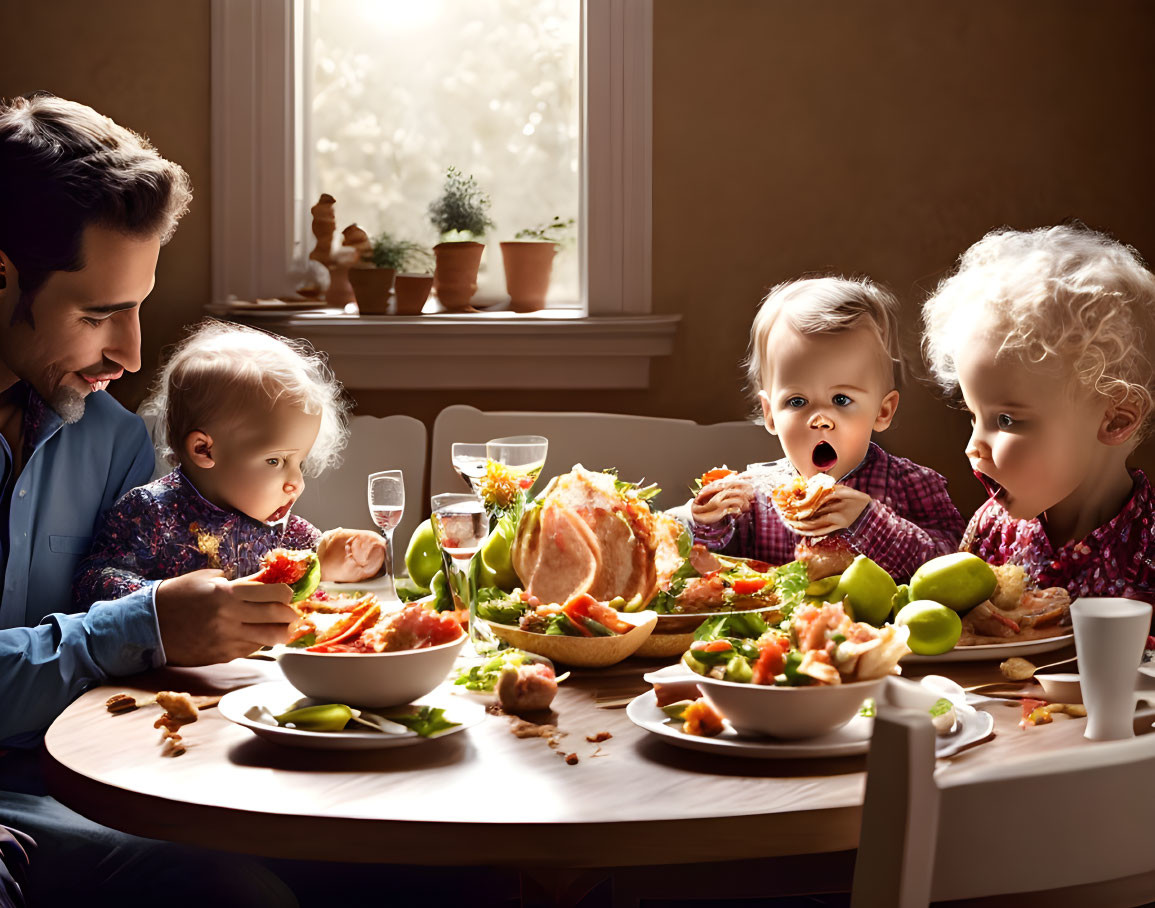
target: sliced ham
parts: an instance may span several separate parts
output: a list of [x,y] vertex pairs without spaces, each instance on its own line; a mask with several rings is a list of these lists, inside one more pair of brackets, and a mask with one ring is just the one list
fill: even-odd
[[522,578],[527,582],[527,591],[543,602],[564,602],[576,595],[588,592],[600,568],[597,540],[590,528],[570,510],[548,503],[543,506],[540,516],[541,523],[539,544],[540,554],[530,576]]
[[628,523],[620,514],[602,508],[590,512],[586,519],[595,537],[600,555],[600,568],[588,591],[594,598],[605,601],[620,595],[624,596],[624,591],[630,583],[635,572],[634,552],[636,548],[634,535]]

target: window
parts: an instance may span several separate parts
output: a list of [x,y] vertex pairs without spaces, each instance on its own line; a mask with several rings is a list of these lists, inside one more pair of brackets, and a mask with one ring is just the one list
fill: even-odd
[[[569,286],[579,288],[578,307],[524,315],[489,313],[356,320],[303,314],[286,320],[272,329],[307,337],[330,353],[334,367],[350,387],[416,387],[408,377],[420,349],[428,350],[436,334],[437,350],[452,354],[454,344],[473,345],[484,331],[489,358],[525,351],[527,341],[533,342],[536,372],[525,377],[537,387],[646,387],[649,357],[670,354],[678,315],[650,315],[650,43],[653,0],[478,0],[470,5],[444,0],[373,0],[376,10],[406,10],[413,16],[429,15],[425,7],[511,10],[527,4],[542,9],[565,10],[580,2],[577,204],[578,239]],[[329,137],[319,134],[321,118],[310,119],[305,110],[313,45],[306,34],[312,0],[213,0],[213,289],[215,302],[277,296],[291,291],[294,259],[302,254],[303,238],[311,240],[309,208],[320,180],[304,161],[306,144],[322,138],[341,143],[356,135],[355,123],[331,126]],[[528,209],[504,211],[506,192],[497,185],[486,185],[483,160],[450,161],[458,152],[447,147],[419,178],[426,181],[404,204],[386,204],[392,197],[385,188],[338,198],[338,224],[381,216],[381,222],[362,223],[371,232],[386,227],[404,235],[430,201],[430,187],[439,185],[432,175],[455,163],[474,174],[493,197],[501,237],[519,230],[529,210],[537,211],[531,200]],[[487,373],[481,385],[447,373],[437,376],[441,387],[518,387],[522,382],[514,368]],[[318,15],[332,6],[354,10],[353,0],[320,0]],[[500,259],[486,251],[491,278],[500,282]],[[510,92],[487,93],[501,106]],[[350,130],[333,140],[331,129]],[[533,32],[547,29],[544,22],[535,22]],[[312,166],[327,167],[323,154]],[[543,219],[570,211],[548,211]]]
[[[328,192],[337,199],[338,228],[355,221],[373,235],[381,230],[431,246],[438,240],[427,214],[428,203],[440,193],[447,165],[473,175],[492,200],[490,215],[496,226],[488,232],[476,300],[505,300],[499,240],[513,240],[516,231],[549,222],[554,217],[576,220],[579,212],[580,0],[308,0],[304,9],[303,122],[302,162],[306,201]],[[576,230],[555,261],[548,304],[580,304]],[[312,236],[301,237],[307,255]]]

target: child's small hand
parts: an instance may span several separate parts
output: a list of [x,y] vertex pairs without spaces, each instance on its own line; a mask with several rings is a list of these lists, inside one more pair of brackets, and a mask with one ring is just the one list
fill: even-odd
[[360,582],[377,576],[383,568],[385,556],[385,541],[381,535],[373,531],[338,528],[326,532],[318,542],[317,550],[322,579],[331,582]]
[[703,525],[713,525],[726,516],[744,513],[750,509],[755,497],[755,489],[749,481],[737,475],[731,475],[710,483],[703,488],[692,502],[690,510],[694,522]]
[[804,519],[792,519],[782,516],[783,522],[797,533],[806,536],[824,536],[840,530],[849,528],[859,517],[871,502],[872,498],[868,494],[844,485],[838,484],[833,490],[814,515]]

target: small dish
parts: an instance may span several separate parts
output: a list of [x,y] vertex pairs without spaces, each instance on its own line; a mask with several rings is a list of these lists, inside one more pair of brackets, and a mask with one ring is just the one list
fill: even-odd
[[366,730],[358,731],[320,732],[286,728],[252,718],[260,709],[278,715],[303,698],[300,692],[285,681],[269,681],[232,691],[221,698],[218,707],[220,714],[230,721],[248,729],[259,737],[286,746],[325,750],[373,750],[408,746],[445,737],[480,723],[485,718],[485,707],[480,704],[439,692],[423,698],[415,705],[443,707],[447,719],[458,724],[426,738],[410,730],[395,734]]
[[999,644],[985,644],[966,646],[957,646],[953,649],[941,654],[932,656],[909,653],[900,660],[903,664],[972,661],[1003,660],[1012,656],[1023,656],[1040,654],[1061,649],[1073,643],[1074,637],[1073,633],[1040,639]]
[[1044,693],[1051,702],[1074,704],[1079,704],[1083,703],[1080,685],[1079,675],[1075,673],[1035,673],[1034,679],[1042,688]]
[[544,656],[556,663],[582,667],[603,667],[615,664],[632,655],[652,633],[658,616],[653,612],[642,611],[633,613],[621,612],[618,617],[635,627],[623,634],[595,637],[579,637],[533,633],[511,626],[489,621],[488,626],[498,638],[518,649]]

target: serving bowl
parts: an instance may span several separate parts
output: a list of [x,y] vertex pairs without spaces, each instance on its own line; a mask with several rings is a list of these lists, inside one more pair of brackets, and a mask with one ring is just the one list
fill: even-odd
[[679,656],[689,648],[693,641],[695,632],[706,620],[728,615],[750,612],[757,612],[769,621],[774,613],[780,613],[780,606],[734,611],[721,611],[684,614],[659,614],[653,632],[643,643],[633,655],[642,658],[670,658]]
[[431,647],[378,653],[317,653],[281,646],[272,652],[289,683],[304,695],[317,699],[354,706],[379,707],[406,704],[429,693],[445,679],[468,636],[463,632],[457,640]]
[[546,657],[555,662],[578,667],[603,667],[615,664],[634,654],[652,633],[658,617],[654,612],[619,613],[620,619],[634,626],[623,634],[595,637],[552,635],[528,632],[516,627],[492,622],[488,623],[495,636],[514,647]]
[[870,680],[833,685],[815,685],[796,687],[759,685],[727,681],[698,675],[694,678],[704,698],[729,721],[732,727],[740,734],[765,735],[783,739],[801,739],[821,736],[843,726],[856,716],[867,698],[876,697],[886,681],[886,676]]

